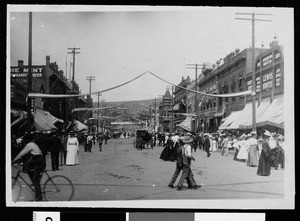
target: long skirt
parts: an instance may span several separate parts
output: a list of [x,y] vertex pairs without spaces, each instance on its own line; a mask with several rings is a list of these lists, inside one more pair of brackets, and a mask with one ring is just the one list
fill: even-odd
[[248,156],[247,166],[257,166],[258,164],[258,149],[257,151],[256,146],[253,145],[249,147],[249,151]]
[[78,164],[78,158],[76,146],[72,145],[71,145],[67,147],[67,154],[66,161],[66,165],[74,165]]
[[257,175],[264,176],[269,176],[271,172],[271,164],[269,159],[262,153],[259,159],[258,169],[257,171]]

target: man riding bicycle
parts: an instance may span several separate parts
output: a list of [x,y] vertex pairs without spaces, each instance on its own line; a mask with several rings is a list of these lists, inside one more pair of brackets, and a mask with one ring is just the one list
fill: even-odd
[[27,155],[25,163],[25,171],[29,176],[35,188],[36,192],[35,201],[43,201],[42,194],[40,183],[40,176],[46,166],[45,159],[45,157],[42,152],[38,145],[34,142],[35,140],[34,136],[32,134],[28,134],[24,136],[24,141],[25,146],[17,156],[13,159],[12,163],[13,163],[20,159],[24,156]]

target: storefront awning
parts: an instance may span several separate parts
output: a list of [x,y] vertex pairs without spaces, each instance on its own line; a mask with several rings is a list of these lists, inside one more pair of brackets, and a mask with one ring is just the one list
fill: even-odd
[[[267,98],[263,99],[258,107],[257,106],[256,113],[256,121],[260,118],[269,107],[270,105],[270,98]],[[253,124],[252,121],[252,114],[251,117],[246,119],[245,118],[245,122],[240,124],[239,127],[239,128],[244,129],[251,129]]]
[[[246,123],[250,119],[252,119],[252,102],[249,102],[248,104],[247,102],[244,108],[237,118],[233,121],[231,125],[227,127],[229,128],[226,128],[230,130],[233,129],[239,129],[239,125]],[[256,105],[257,107],[257,103],[256,101]]]
[[51,114],[49,113],[51,112],[45,111],[44,112],[46,116],[49,120],[49,121],[53,123],[53,124],[57,122],[64,123],[64,120],[57,118]]
[[219,127],[219,130],[223,130],[228,128],[232,123],[233,121],[234,123],[235,119],[237,119],[240,114],[241,114],[242,110],[238,111],[232,111],[231,113],[226,119]]
[[75,123],[74,127],[74,131],[81,131],[89,129],[87,128],[89,127],[77,120],[75,120],[74,123]]
[[43,110],[37,109],[35,112],[34,116],[34,120],[37,132],[38,131],[45,131],[55,129],[57,129],[55,125],[49,120]]
[[177,125],[182,128],[183,128],[183,129],[191,132],[191,121],[192,117],[188,116],[184,121]]
[[257,119],[257,127],[262,127],[268,125],[274,126],[280,128],[284,129],[284,100],[283,95],[278,95],[280,96],[275,97],[273,101],[269,106],[265,112]]
[[173,107],[173,111],[178,111],[179,109],[179,103],[175,104]]

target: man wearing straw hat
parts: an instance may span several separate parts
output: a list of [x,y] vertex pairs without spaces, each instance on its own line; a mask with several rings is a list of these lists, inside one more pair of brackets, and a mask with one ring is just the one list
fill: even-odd
[[[193,139],[189,136],[185,136],[183,140],[184,146],[183,144],[182,151],[182,163],[183,165],[182,170],[183,170],[182,174],[178,183],[177,190],[182,190],[183,184],[185,179],[187,179],[190,175],[191,177],[191,171],[190,167],[191,163],[191,159],[195,161],[194,157],[192,156],[191,145],[192,141],[193,143]],[[192,184],[194,189],[197,189],[202,186],[195,184]]]
[[258,166],[257,175],[262,176],[268,176],[270,175],[271,167],[271,154],[272,156],[271,149],[269,144],[269,140],[271,136],[271,133],[267,130],[266,130],[263,135],[262,145],[262,149],[260,157]]

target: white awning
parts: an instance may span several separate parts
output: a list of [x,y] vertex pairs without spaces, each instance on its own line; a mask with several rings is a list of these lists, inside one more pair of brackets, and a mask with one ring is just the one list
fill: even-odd
[[[269,107],[270,105],[270,99],[269,97],[264,99],[263,99],[258,107],[257,106],[256,113],[256,121],[260,118]],[[247,119],[246,118],[243,124],[242,122],[239,126],[239,128],[244,129],[251,129],[253,124],[252,121],[252,114],[251,117]]]
[[[239,125],[245,124],[250,119],[252,119],[252,102],[248,102],[248,104],[247,102],[244,108],[240,114],[232,123],[227,129],[239,129]],[[256,108],[257,106],[257,101],[256,103]]]
[[219,130],[223,130],[228,128],[236,118],[239,118],[237,117],[241,114],[242,110],[238,111],[232,111],[231,113],[219,127]]
[[57,122],[64,123],[64,120],[57,118],[51,114],[49,113],[51,112],[45,111],[44,112],[46,116],[49,120],[50,122],[54,124],[55,123]]
[[179,109],[179,103],[175,104],[173,107],[173,111],[178,111]]
[[284,128],[284,100],[283,95],[278,95],[280,96],[275,97],[273,101],[269,106],[265,112],[257,119],[257,126],[259,127],[263,126],[270,125],[281,128]]
[[186,130],[191,132],[191,121],[192,117],[188,116],[187,118],[186,116],[186,119],[178,125],[180,127]]

